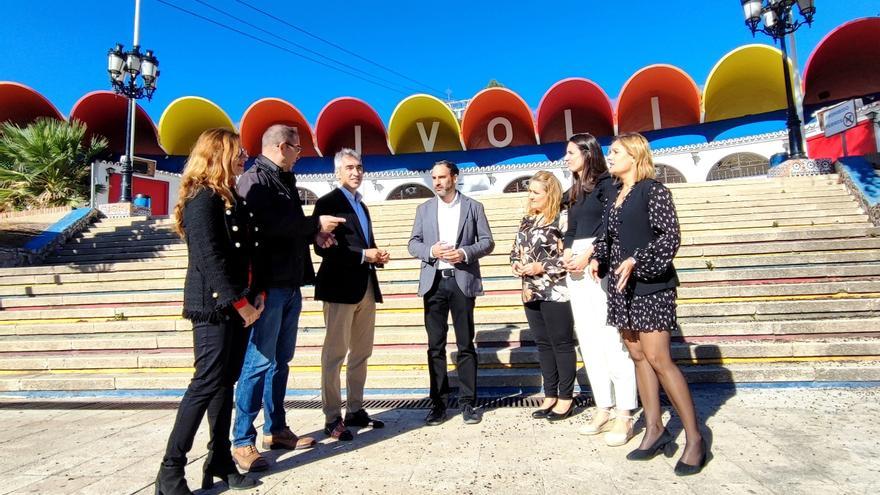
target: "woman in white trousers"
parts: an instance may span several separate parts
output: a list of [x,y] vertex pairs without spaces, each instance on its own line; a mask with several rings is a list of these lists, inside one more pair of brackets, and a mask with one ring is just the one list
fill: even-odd
[[594,239],[602,229],[602,220],[606,207],[614,202],[617,192],[610,175],[599,143],[591,134],[575,134],[568,140],[564,161],[572,174],[572,185],[565,200],[569,209],[564,258],[568,272],[567,284],[569,288],[577,338],[597,408],[590,422],[582,427],[580,432],[589,435],[603,433],[606,445],[619,446],[626,444],[633,436],[632,412],[637,406],[637,391],[634,365],[617,329],[606,324],[607,313],[606,278],[599,285],[583,272],[589,263]]

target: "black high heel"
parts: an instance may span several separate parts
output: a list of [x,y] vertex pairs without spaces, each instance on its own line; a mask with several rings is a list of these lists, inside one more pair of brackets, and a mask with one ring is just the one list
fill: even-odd
[[569,406],[568,410],[563,413],[557,413],[551,410],[546,414],[546,419],[551,422],[559,421],[565,419],[569,417],[573,414],[575,407],[575,403],[573,399]]
[[672,436],[665,427],[660,437],[647,449],[636,449],[628,453],[626,457],[628,460],[641,461],[653,459],[661,450],[667,458],[673,456],[678,446],[673,441]]
[[701,444],[703,451],[702,457],[701,458],[697,465],[693,465],[687,464],[679,460],[674,469],[674,473],[678,476],[687,476],[700,473],[702,469],[707,463],[711,456],[705,441],[705,438],[701,438]]
[[531,417],[535,419],[546,419],[548,415],[552,410],[556,403],[555,402],[549,407],[535,410],[531,413]]
[[203,467],[203,476],[201,488],[207,490],[213,487],[214,482],[213,478],[219,478],[225,482],[233,490],[245,490],[253,488],[259,484],[258,481],[240,474],[233,464],[226,469],[220,470],[210,465],[210,459],[208,459]]

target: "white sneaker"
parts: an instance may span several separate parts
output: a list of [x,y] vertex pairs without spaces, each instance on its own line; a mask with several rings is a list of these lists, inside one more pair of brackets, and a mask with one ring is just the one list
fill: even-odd
[[609,430],[611,426],[611,415],[609,410],[600,408],[597,408],[593,414],[590,422],[580,428],[578,433],[585,435],[594,435]]

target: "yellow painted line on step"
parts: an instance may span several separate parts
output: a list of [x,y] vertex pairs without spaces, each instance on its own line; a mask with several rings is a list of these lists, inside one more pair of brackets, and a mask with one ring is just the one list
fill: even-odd
[[0,320],[0,325],[31,325],[44,324],[67,323],[83,323],[106,322],[143,321],[170,320],[177,320],[182,318],[181,315],[173,315],[144,316],[132,317],[127,317],[119,319],[108,317],[93,317],[71,318],[43,319]]
[[[801,357],[765,357],[747,358],[695,359],[678,359],[675,363],[687,365],[768,363],[831,362],[880,362],[880,356],[874,355],[859,355],[855,356],[823,356]],[[193,368],[176,367],[178,368],[111,368],[48,370],[0,370],[0,376],[17,375],[56,375],[109,374],[116,375],[157,373],[161,374],[182,373],[193,373]],[[427,364],[411,364],[409,365],[368,365],[369,371],[427,371]],[[480,365],[480,369],[539,369],[538,363],[494,363]],[[295,372],[321,372],[321,366],[290,366],[291,370]],[[455,370],[454,364],[449,364],[447,370]],[[577,361],[577,368],[583,367],[583,362]]]
[[838,299],[864,299],[880,297],[880,293],[853,293],[840,292],[833,294],[788,295],[770,296],[734,297],[706,298],[679,298],[677,302],[680,304],[698,304],[713,303],[736,302],[788,301],[803,300]]

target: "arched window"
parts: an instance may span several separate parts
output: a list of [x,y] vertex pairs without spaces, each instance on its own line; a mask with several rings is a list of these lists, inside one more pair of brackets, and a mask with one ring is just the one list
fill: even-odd
[[318,198],[316,194],[309,190],[301,187],[297,187],[297,191],[300,199],[303,205],[310,205],[315,204]]
[[511,182],[504,188],[503,192],[508,193],[527,192],[529,183],[531,176],[524,176],[516,179]]
[[731,179],[745,177],[762,176],[766,175],[769,167],[769,160],[759,154],[747,152],[735,153],[724,158],[718,162],[711,168],[707,177],[708,181]]
[[671,166],[663,164],[655,164],[656,179],[662,183],[666,184],[675,183],[685,183],[686,181],[685,177],[675,168]]
[[424,185],[413,183],[409,183],[397,187],[388,195],[387,200],[415,199],[420,198],[430,198],[434,196],[434,192]]

